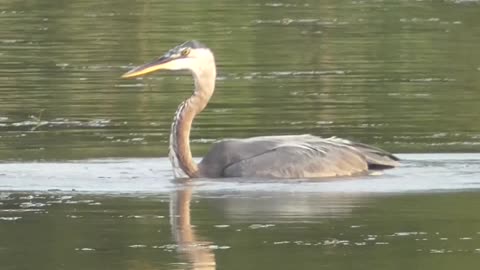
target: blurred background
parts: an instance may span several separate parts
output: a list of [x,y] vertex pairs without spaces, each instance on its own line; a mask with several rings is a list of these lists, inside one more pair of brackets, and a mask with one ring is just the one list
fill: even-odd
[[395,152],[475,152],[480,150],[480,125],[478,121],[480,96],[480,6],[478,1],[467,0],[421,1],[414,0],[388,1],[289,0],[159,1],[40,1],[0,0],[0,156],[0,160],[54,160],[111,157],[144,157],[167,156],[170,124],[177,106],[193,89],[191,77],[187,72],[176,73],[168,72],[153,74],[143,79],[123,80],[119,77],[129,69],[159,56],[172,47],[187,40],[196,39],[210,47],[216,55],[218,73],[216,93],[205,111],[196,119],[191,137],[195,156],[201,156],[216,139],[264,135],[309,133],[321,136],[337,136],[373,144]]

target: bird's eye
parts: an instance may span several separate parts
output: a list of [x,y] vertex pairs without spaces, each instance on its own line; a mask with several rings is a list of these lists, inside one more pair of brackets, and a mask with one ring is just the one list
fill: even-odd
[[181,54],[182,56],[186,56],[190,53],[190,49],[188,48],[187,48],[183,50],[182,49]]

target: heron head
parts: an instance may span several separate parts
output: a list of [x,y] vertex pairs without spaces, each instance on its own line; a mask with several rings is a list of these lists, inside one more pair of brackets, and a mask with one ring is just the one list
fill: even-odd
[[212,52],[204,45],[197,41],[188,41],[171,49],[162,56],[150,62],[134,68],[121,76],[124,78],[132,78],[142,76],[158,70],[190,70],[194,73],[199,73],[206,64],[213,63],[214,65],[214,60]]

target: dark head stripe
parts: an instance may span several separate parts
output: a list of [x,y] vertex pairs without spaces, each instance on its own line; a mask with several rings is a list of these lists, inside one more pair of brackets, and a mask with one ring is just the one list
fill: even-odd
[[203,48],[207,48],[204,44],[199,42],[200,41],[192,40],[186,42],[179,46],[182,47],[189,47],[193,49]]

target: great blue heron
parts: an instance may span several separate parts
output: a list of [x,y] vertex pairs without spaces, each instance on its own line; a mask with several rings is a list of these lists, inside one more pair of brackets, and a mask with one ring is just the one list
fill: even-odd
[[201,162],[197,165],[192,158],[189,139],[192,124],[194,117],[205,108],[214,91],[216,76],[216,67],[213,53],[210,49],[197,41],[189,41],[173,48],[159,58],[151,62],[135,68],[124,74],[122,78],[131,78],[141,76],[159,70],[190,70],[193,75],[195,88],[192,95],[178,106],[171,128],[170,138],[169,155],[173,168],[175,177],[180,178],[208,177],[212,178],[229,177],[304,178],[311,178],[345,176],[364,174],[371,170],[379,170],[392,168],[398,165],[398,158],[387,152],[375,147],[334,137],[330,138],[325,138],[309,135],[293,135],[257,137],[242,139],[226,139],[214,143]]

